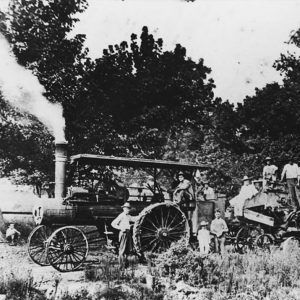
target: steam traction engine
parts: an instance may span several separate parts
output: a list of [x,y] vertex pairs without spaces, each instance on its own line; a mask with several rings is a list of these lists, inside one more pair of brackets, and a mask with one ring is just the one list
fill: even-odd
[[[112,221],[122,210],[121,205],[128,200],[133,208],[133,214],[139,216],[133,227],[133,240],[136,253],[140,255],[145,252],[159,252],[168,248],[172,242],[185,236],[193,241],[195,237],[199,222],[204,219],[208,221],[212,220],[214,208],[218,206],[224,213],[225,203],[225,197],[221,195],[218,199],[211,199],[211,201],[198,201],[192,197],[188,203],[174,203],[164,187],[167,177],[173,178],[179,169],[192,177],[196,170],[209,170],[208,166],[157,160],[114,157],[84,154],[75,155],[70,158],[69,177],[76,180],[67,182],[69,189],[69,195],[65,197],[66,185],[65,177],[67,160],[66,142],[56,143],[55,164],[55,199],[41,199],[42,203],[34,208],[33,216],[37,226],[31,233],[29,237],[28,249],[29,255],[34,262],[42,266],[49,265],[62,272],[72,271],[78,269],[86,259],[90,246],[94,243],[93,233],[97,232],[102,241],[106,241],[106,247],[110,249],[116,249],[118,242],[118,233],[110,225]],[[142,174],[148,178],[151,177],[151,181],[141,186],[133,186],[128,189],[125,185],[111,178],[116,170],[120,173],[127,169],[131,179],[137,183],[136,174]],[[85,228],[95,228],[87,233]]]

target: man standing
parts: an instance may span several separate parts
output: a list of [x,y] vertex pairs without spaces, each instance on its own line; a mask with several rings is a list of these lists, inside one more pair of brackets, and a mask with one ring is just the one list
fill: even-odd
[[211,223],[211,233],[214,234],[215,246],[215,251],[218,253],[224,254],[225,246],[225,233],[228,232],[228,228],[226,222],[221,218],[221,214],[219,209],[216,209],[215,214],[215,218]]
[[123,208],[123,212],[119,215],[112,221],[111,226],[116,229],[119,230],[119,243],[120,241],[119,250],[119,263],[121,267],[126,267],[127,263],[128,265],[127,257],[133,249],[133,244],[131,232],[131,224],[135,222],[138,217],[134,217],[130,215],[130,212],[131,206],[129,202],[127,202],[121,207]]
[[214,200],[215,198],[215,194],[213,188],[210,187],[208,181],[205,181],[204,183],[204,187],[203,191],[205,199],[206,200]]
[[194,175],[191,183],[193,192],[193,194],[195,201],[203,201],[205,200],[203,194],[203,189],[204,187],[202,181],[201,175],[199,170],[197,170]]
[[278,167],[273,164],[271,164],[271,157],[268,157],[265,159],[266,163],[266,164],[263,169],[263,188],[273,187],[276,180],[276,173],[278,169]]
[[282,172],[281,177],[281,181],[283,181],[285,177],[288,188],[289,194],[292,200],[294,206],[296,210],[299,210],[300,206],[297,198],[296,191],[296,187],[297,183],[299,186],[299,178],[300,174],[299,173],[299,169],[298,164],[294,163],[294,159],[291,157],[289,160],[288,164],[285,165]]

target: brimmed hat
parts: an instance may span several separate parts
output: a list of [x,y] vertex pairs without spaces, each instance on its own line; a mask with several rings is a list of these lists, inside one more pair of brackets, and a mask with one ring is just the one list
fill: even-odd
[[183,177],[184,175],[185,174],[181,171],[179,171],[177,175],[178,176],[182,175]]
[[251,179],[249,177],[245,175],[242,180],[242,181],[246,181]]
[[200,224],[200,226],[204,226],[208,225],[208,222],[204,221],[203,220]]
[[271,157],[269,157],[269,156],[265,158],[265,161],[269,161],[272,160]]
[[131,208],[131,204],[129,202],[125,202],[122,206],[122,208],[127,207],[127,208]]

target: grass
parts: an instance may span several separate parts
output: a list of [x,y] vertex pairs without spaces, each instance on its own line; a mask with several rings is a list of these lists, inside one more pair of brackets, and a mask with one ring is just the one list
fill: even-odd
[[[179,241],[171,246],[167,251],[158,255],[148,254],[148,271],[154,278],[154,290],[149,290],[146,285],[146,275],[137,264],[136,260],[132,259],[130,267],[124,271],[119,268],[115,255],[108,253],[102,256],[98,265],[87,267],[84,272],[86,282],[102,282],[101,288],[95,291],[97,299],[115,299],[172,300],[179,299],[179,295],[186,297],[181,299],[226,300],[279,300],[283,299],[290,300],[300,299],[300,249],[297,244],[293,244],[285,251],[275,248],[268,250],[257,249],[244,254],[240,254],[229,251],[223,257],[213,254],[203,260],[198,253],[187,246],[185,241]],[[6,294],[8,299],[16,300],[23,299],[43,300],[47,297],[39,288],[38,284],[34,282],[30,273],[22,274],[16,270],[8,272],[8,267],[5,271],[0,269],[0,294]],[[65,300],[91,300],[92,296],[86,288],[74,294],[70,294],[66,291],[60,299]],[[184,283],[181,291],[176,289],[180,282]],[[188,291],[190,286],[197,293]]]
[[[251,294],[252,299],[281,299],[275,295],[285,295],[283,299],[300,299],[300,250],[298,244],[292,244],[287,251],[283,251],[278,248],[274,248],[270,250],[262,250],[258,249],[242,254],[229,252],[222,257],[218,255],[213,254],[202,260],[197,252],[186,246],[185,242],[181,241],[172,245],[168,251],[157,256],[152,263],[156,269],[156,273],[160,272],[162,277],[167,277],[172,283],[174,288],[179,281],[183,281],[193,287],[200,289],[209,289],[215,297],[210,299],[248,299]],[[297,293],[297,298],[293,298],[293,293]],[[238,295],[245,295],[240,298],[236,298]]]
[[20,272],[14,272],[6,273],[1,270],[0,283],[0,294],[6,294],[6,300],[45,300],[47,299],[43,292],[39,291],[39,290],[33,280],[33,278],[30,273],[20,275]]

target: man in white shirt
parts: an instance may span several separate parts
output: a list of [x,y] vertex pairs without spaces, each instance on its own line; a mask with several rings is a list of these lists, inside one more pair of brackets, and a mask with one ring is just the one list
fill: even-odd
[[132,251],[133,247],[133,245],[131,233],[130,228],[131,230],[131,224],[135,222],[138,217],[131,216],[129,213],[130,213],[131,206],[129,202],[127,202],[122,206],[123,210],[124,211],[120,214],[112,221],[111,226],[116,229],[119,230],[119,240],[120,244],[119,249],[119,262],[121,267],[122,267],[126,266],[127,262],[127,255]]
[[215,242],[215,251],[218,253],[224,254],[225,246],[225,233],[229,232],[228,231],[228,228],[226,222],[221,218],[221,214],[219,209],[216,209],[215,214],[215,218],[211,223],[211,232],[214,236]]
[[248,176],[244,176],[243,179],[243,185],[238,195],[237,196],[230,200],[230,205],[234,207],[234,213],[235,217],[244,215],[243,214],[243,210],[244,204],[247,199],[250,199],[258,193],[257,189],[256,189],[252,183],[250,183],[250,178],[249,180]]
[[282,172],[281,177],[281,181],[283,181],[285,177],[287,185],[288,186],[289,194],[295,207],[295,209],[299,210],[300,206],[297,198],[296,189],[296,185],[299,185],[299,178],[300,174],[299,173],[299,169],[298,165],[294,162],[293,158],[290,158],[288,164],[285,165]]
[[273,187],[276,180],[276,173],[278,169],[278,167],[273,164],[271,164],[271,157],[267,157],[265,161],[266,161],[266,164],[263,169],[263,188]]

